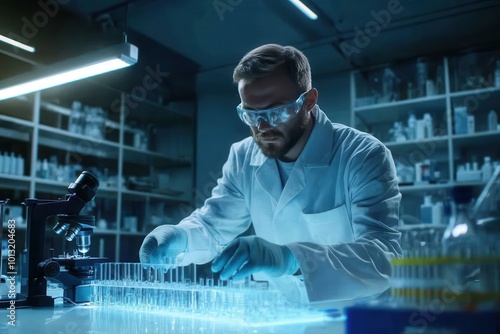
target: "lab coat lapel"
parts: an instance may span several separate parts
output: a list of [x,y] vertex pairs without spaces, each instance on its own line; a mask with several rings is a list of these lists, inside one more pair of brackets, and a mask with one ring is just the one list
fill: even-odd
[[276,208],[275,215],[279,213],[289,201],[293,199],[296,195],[304,189],[305,185],[305,178],[302,164],[300,163],[296,163],[283,190],[280,197]]
[[291,200],[301,192],[305,187],[306,178],[309,172],[313,172],[315,168],[327,168],[331,159],[331,155],[333,140],[333,131],[327,116],[317,107],[316,114],[315,126],[304,150],[297,160],[284,189],[282,189],[278,168],[275,160],[266,158],[255,144],[250,164],[254,166],[258,167],[255,176],[261,187],[267,192],[277,205],[274,215],[278,214],[285,206]]
[[274,201],[274,205],[278,202],[282,190],[279,173],[275,160],[266,158],[260,151],[257,147],[257,150],[254,150],[252,158],[251,165],[258,167],[255,173],[255,177],[260,185],[270,196]]
[[[281,210],[296,196],[306,187],[306,181],[309,173],[317,173],[318,168],[328,168],[331,158],[331,154],[333,146],[333,131],[330,122],[325,114],[318,108],[315,112],[315,124],[309,139],[306,144],[303,151],[297,160],[279,200],[276,208],[275,215]],[[313,192],[308,194],[308,196],[314,196]]]

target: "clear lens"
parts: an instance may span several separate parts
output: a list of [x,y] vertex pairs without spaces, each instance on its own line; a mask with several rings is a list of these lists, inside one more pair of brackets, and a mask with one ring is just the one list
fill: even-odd
[[308,92],[303,92],[297,100],[287,105],[271,109],[254,111],[255,110],[248,110],[241,108],[241,104],[237,106],[237,111],[241,120],[249,126],[254,127],[258,126],[259,120],[261,119],[270,125],[270,126],[275,127],[288,121],[299,112],[301,108],[303,103],[304,97]]

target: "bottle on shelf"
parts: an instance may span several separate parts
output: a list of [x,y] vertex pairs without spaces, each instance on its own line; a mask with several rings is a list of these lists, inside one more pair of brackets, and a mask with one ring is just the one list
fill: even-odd
[[432,224],[433,213],[433,209],[432,198],[430,195],[426,195],[425,197],[424,195],[424,202],[420,207],[420,217],[421,223],[426,224]]
[[390,141],[399,142],[407,141],[405,140],[407,139],[404,132],[402,123],[400,122],[394,122],[393,128],[389,130],[389,133]]
[[78,134],[83,134],[82,123],[83,116],[84,116],[82,112],[82,103],[78,101],[73,101],[70,113],[68,125],[68,129],[71,133]]
[[428,72],[428,67],[427,60],[425,57],[421,57],[417,59],[416,72],[417,93],[417,97],[421,97],[426,95],[426,84],[428,77],[427,78]]
[[435,85],[433,80],[426,80],[426,87],[425,85],[426,92],[426,96],[431,96],[436,94],[436,92]]
[[8,152],[4,152],[2,160],[3,164],[3,173],[6,174],[10,174],[11,162],[11,158]]
[[420,218],[422,224],[444,225],[445,209],[443,201],[439,201],[435,202],[432,200],[432,196],[428,195],[424,195],[424,202],[420,206]]
[[436,77],[436,81],[435,90],[436,94],[443,94],[445,90],[444,75],[444,73],[443,66],[439,65],[436,72],[437,73]]
[[444,207],[444,205],[442,201],[437,201],[439,202],[434,203],[433,207],[432,216],[432,224],[438,225],[442,225],[444,221],[445,212]]
[[465,134],[468,132],[467,113],[467,107],[465,106],[455,106],[454,109],[454,126],[455,134]]
[[47,179],[49,176],[49,166],[48,161],[47,159],[43,159],[41,167],[41,175],[40,175],[42,179]]
[[420,140],[425,139],[426,137],[426,124],[424,119],[418,119],[416,122],[416,132],[415,130],[416,135],[415,139]]
[[396,81],[397,79],[394,72],[391,68],[385,68],[384,71],[382,81],[382,95],[381,100],[384,102],[389,102],[397,100],[395,95],[396,87]]
[[10,157],[10,174],[18,175],[16,174],[18,173],[17,166],[17,157],[16,157],[14,152],[11,152]]
[[475,116],[473,115],[467,115],[467,133],[470,134],[475,133]]
[[21,155],[20,154],[17,158],[17,175],[24,175],[24,157]]
[[425,130],[424,138],[432,138],[433,136],[433,121],[432,117],[430,113],[425,113],[423,118],[424,122],[424,132]]
[[484,159],[484,163],[481,169],[482,171],[482,180],[485,182],[487,182],[491,177],[493,173],[493,166],[491,162],[491,158],[489,156],[485,156]]
[[407,134],[408,140],[415,140],[416,138],[416,126],[417,120],[415,115],[414,112],[410,111],[408,118],[407,125]]
[[412,99],[414,98],[413,89],[413,84],[412,82],[408,82],[407,91],[407,99]]
[[490,110],[489,114],[488,115],[488,130],[491,131],[497,131],[498,125],[498,118],[496,113],[495,110]]

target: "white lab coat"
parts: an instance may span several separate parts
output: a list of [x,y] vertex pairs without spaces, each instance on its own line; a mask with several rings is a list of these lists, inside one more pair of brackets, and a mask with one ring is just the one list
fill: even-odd
[[[283,190],[276,161],[264,156],[251,137],[232,145],[227,162],[223,165],[223,174],[209,199],[205,201],[204,205],[178,224],[188,232],[188,247],[182,263],[205,263],[213,259],[223,247],[253,224],[256,235],[276,244],[287,245],[298,260],[309,302],[316,303],[351,300],[380,294],[389,287],[390,259],[401,254],[399,242],[401,234],[396,230],[401,196],[398,187],[394,163],[389,150],[372,136],[346,126],[334,123],[316,106],[315,111],[315,125],[305,148],[296,161]],[[301,278],[287,276],[289,280],[297,280],[299,287]]]

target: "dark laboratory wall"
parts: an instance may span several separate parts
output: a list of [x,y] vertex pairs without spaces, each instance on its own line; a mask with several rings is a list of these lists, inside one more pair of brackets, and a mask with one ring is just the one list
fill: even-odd
[[194,196],[196,205],[200,206],[206,198],[210,196],[212,190],[221,174],[222,167],[227,158],[231,144],[245,138],[250,135],[249,129],[240,120],[236,112],[236,107],[240,102],[237,86],[232,83],[232,66],[200,73],[197,78],[197,115],[196,170]]
[[332,122],[345,124],[346,125],[350,125],[351,106],[350,85],[350,72],[346,71],[333,74],[323,75],[316,77],[313,76],[313,86],[317,89],[319,94],[318,99],[318,104],[322,111],[324,111]]

